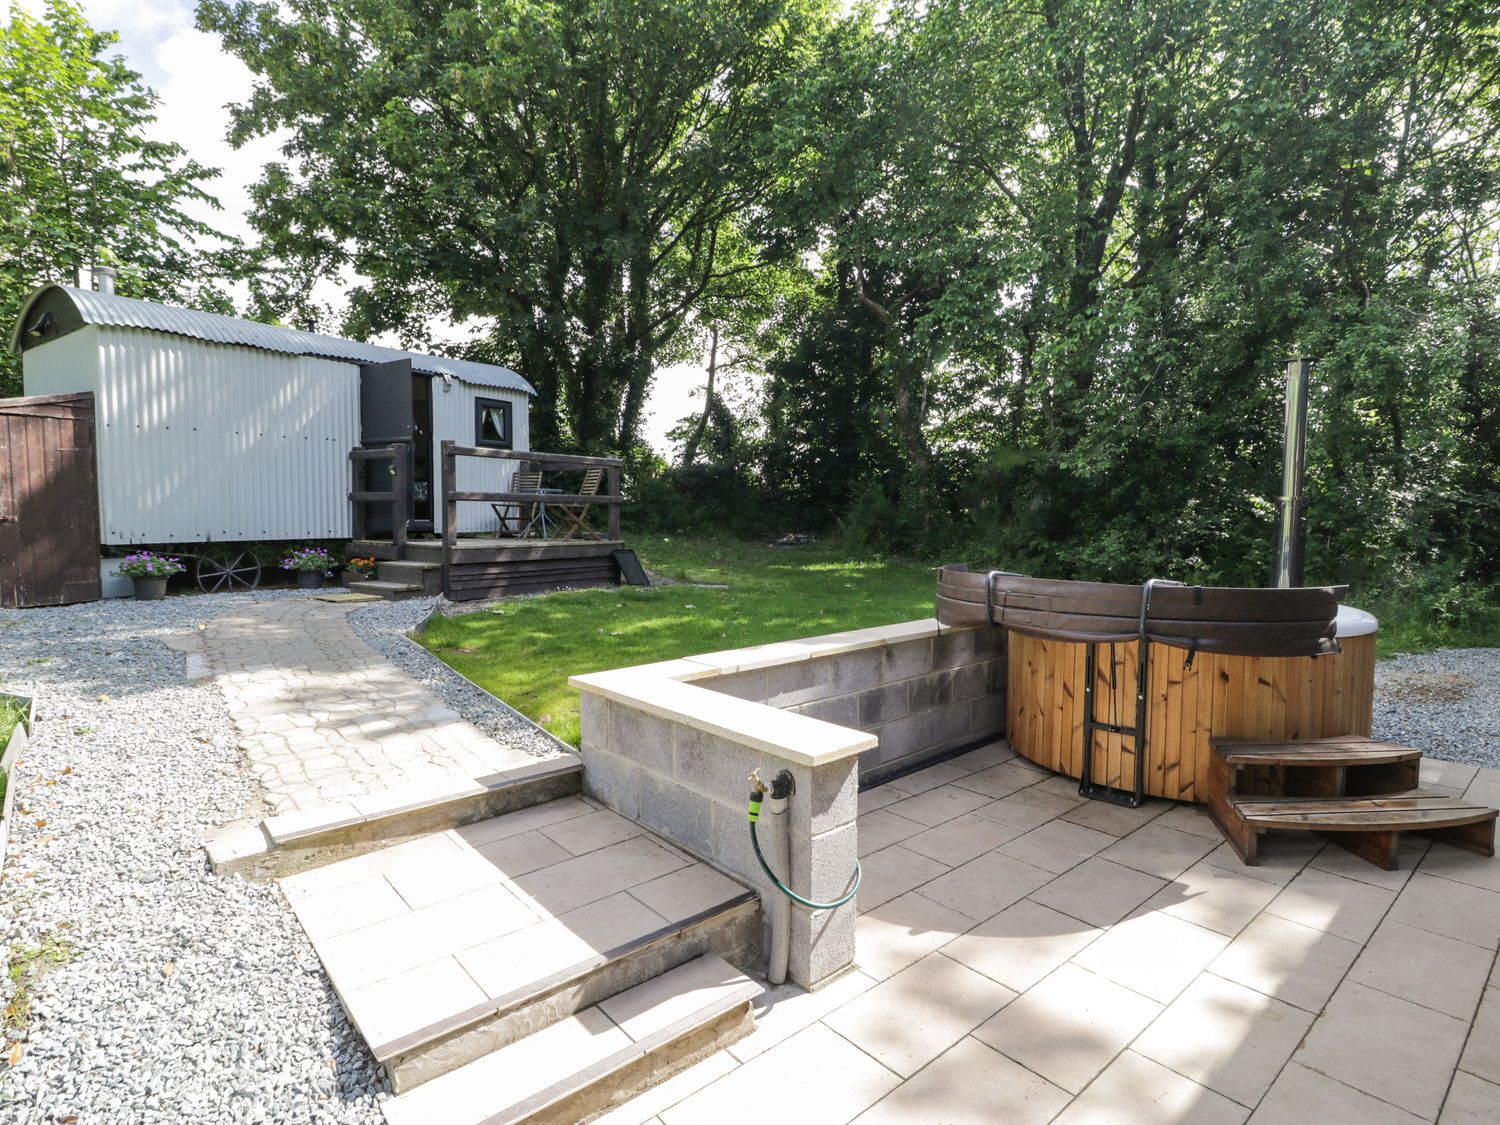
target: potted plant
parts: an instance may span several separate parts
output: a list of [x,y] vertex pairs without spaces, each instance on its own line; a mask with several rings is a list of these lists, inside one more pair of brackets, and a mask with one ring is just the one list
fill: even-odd
[[317,547],[307,547],[295,550],[282,560],[282,568],[296,573],[298,587],[302,589],[316,589],[321,587],[323,577],[332,573],[333,560],[328,550]]
[[126,556],[118,568],[118,574],[132,579],[135,598],[139,600],[159,600],[164,597],[168,578],[187,569],[177,557],[164,556],[147,550]]
[[370,557],[351,557],[348,561],[346,569],[359,580],[366,580],[374,578],[377,572],[377,560],[371,555]]

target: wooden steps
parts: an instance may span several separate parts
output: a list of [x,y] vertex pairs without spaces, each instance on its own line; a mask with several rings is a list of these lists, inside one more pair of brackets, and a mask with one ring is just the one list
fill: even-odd
[[1313,831],[1384,869],[1395,869],[1400,834],[1413,831],[1481,855],[1493,856],[1497,811],[1452,795],[1418,788],[1421,751],[1364,737],[1351,737],[1277,741],[1213,739],[1214,755],[1207,793],[1209,814],[1246,864],[1257,864],[1260,834],[1269,831]]
[[[622,555],[632,564],[636,557],[618,540],[582,539],[526,540],[460,537],[449,552],[447,597],[455,602],[564,589],[617,585],[622,579]],[[444,544],[438,539],[409,539],[402,545],[365,540],[350,543],[350,556],[377,558],[376,578],[347,583],[351,590],[374,594],[390,600],[442,593],[443,585]],[[646,577],[635,562],[631,584],[646,584]]]

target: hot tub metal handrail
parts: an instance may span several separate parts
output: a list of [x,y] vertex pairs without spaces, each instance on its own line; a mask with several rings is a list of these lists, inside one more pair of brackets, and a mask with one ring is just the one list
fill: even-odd
[[[1133,808],[1141,805],[1144,799],[1147,738],[1147,680],[1150,644],[1147,626],[1152,590],[1159,585],[1179,586],[1183,583],[1152,578],[1143,585],[1137,635],[1138,651],[1136,710],[1134,726],[1128,728],[1117,722],[1097,722],[1094,717],[1093,689],[1096,669],[1098,642],[1087,642],[1085,652],[1083,747],[1082,768],[1080,772],[1079,792],[1081,796]],[[1129,791],[1093,783],[1093,736],[1098,731],[1117,734],[1133,741],[1134,766],[1133,789]],[[1117,685],[1113,679],[1114,661],[1111,657],[1111,700],[1116,699]],[[1112,704],[1111,716],[1118,718]]]

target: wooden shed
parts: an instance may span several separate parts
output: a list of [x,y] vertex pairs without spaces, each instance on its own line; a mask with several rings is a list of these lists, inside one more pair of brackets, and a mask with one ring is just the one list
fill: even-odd
[[0,399],[0,605],[11,608],[65,604],[98,599],[100,591],[98,559],[99,538],[95,484],[93,397],[87,394]]
[[[23,305],[11,337],[11,350],[21,352],[27,395],[93,394],[100,544],[109,545],[348,539],[351,533],[351,450],[402,442],[409,450],[408,486],[412,531],[443,530],[436,456],[444,439],[463,445],[529,450],[528,411],[532,387],[516,373],[500,366],[443,358],[119,296],[106,285],[98,290],[48,284],[34,292]],[[508,487],[512,462],[491,461],[465,465],[461,489],[501,491]],[[487,531],[487,510],[466,511],[460,531]]]

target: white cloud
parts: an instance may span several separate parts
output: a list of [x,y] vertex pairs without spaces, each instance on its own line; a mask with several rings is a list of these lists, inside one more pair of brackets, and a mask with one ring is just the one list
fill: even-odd
[[205,208],[197,215],[226,232],[248,240],[254,240],[247,216],[250,208],[249,190],[265,163],[278,159],[281,137],[260,137],[235,150],[226,139],[231,120],[228,105],[248,99],[254,78],[242,62],[224,52],[216,37],[189,27],[178,29],[158,44],[154,56],[165,79],[157,91],[161,98],[156,129],[159,136],[179,143],[200,163],[223,170],[210,189],[224,207],[220,213]]

